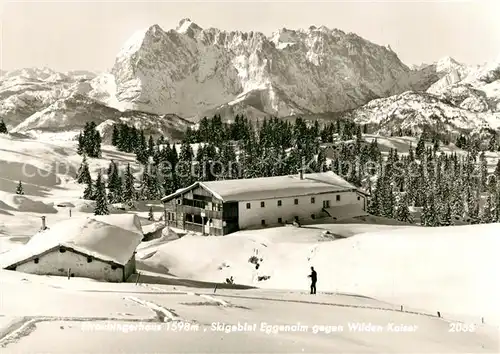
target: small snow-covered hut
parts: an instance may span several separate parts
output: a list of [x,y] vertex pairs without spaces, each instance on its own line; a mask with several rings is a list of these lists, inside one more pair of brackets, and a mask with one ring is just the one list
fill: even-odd
[[83,277],[112,282],[120,282],[125,281],[136,271],[135,260],[135,252],[143,237],[142,227],[138,216],[134,214],[110,215],[73,218],[52,225],[50,229],[41,231],[33,236],[27,244],[0,255],[0,265],[3,269],[20,271],[33,274],[62,276]]

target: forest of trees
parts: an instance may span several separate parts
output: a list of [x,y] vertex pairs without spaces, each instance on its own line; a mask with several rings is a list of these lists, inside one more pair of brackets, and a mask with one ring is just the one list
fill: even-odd
[[101,134],[97,131],[95,122],[86,122],[83,132],[78,135],[78,139],[77,152],[80,156],[84,154],[90,157],[97,158],[101,157]]
[[[144,131],[122,124],[114,125],[112,143],[120,151],[134,153],[142,168],[139,179],[135,180],[131,165],[121,166],[111,160],[106,176],[107,184],[103,182],[104,176],[100,174],[95,182],[91,180],[86,157],[100,156],[100,138],[95,137],[95,125],[89,124],[79,138],[79,145],[83,159],[78,175],[78,182],[85,184],[84,198],[95,200],[102,212],[107,213],[107,203],[128,202],[139,200],[156,200],[196,181],[208,181],[221,179],[252,178],[294,174],[305,165],[306,173],[332,170],[356,186],[364,189],[371,195],[368,206],[371,214],[413,223],[410,211],[411,206],[422,208],[421,225],[431,226],[450,225],[456,217],[470,219],[471,223],[500,221],[500,162],[493,175],[488,176],[485,150],[499,150],[495,134],[482,146],[479,139],[472,139],[462,135],[455,138],[455,144],[465,150],[465,154],[445,154],[439,151],[440,145],[449,144],[448,138],[424,131],[415,148],[411,147],[408,155],[393,149],[384,157],[376,140],[367,143],[363,138],[364,127],[345,120],[340,120],[320,125],[317,121],[311,124],[300,118],[292,122],[274,118],[255,124],[240,115],[230,124],[224,123],[218,115],[210,119],[204,118],[196,130],[188,130],[178,149],[165,138],[146,137]],[[196,154],[191,146],[195,143],[199,143]],[[329,142],[327,150],[320,146]],[[328,152],[331,163],[326,163]]]

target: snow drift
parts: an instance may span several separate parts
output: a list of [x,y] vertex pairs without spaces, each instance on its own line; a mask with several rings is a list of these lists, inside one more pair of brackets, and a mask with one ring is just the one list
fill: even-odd
[[[310,266],[314,266],[318,273],[318,291],[355,293],[376,298],[393,303],[434,311],[439,310],[466,316],[484,317],[498,322],[500,290],[498,278],[492,273],[500,269],[500,261],[497,254],[500,244],[498,224],[434,228],[409,227],[366,233],[344,239],[318,243],[317,239],[322,230],[310,228],[298,229],[285,227],[251,232],[242,232],[223,237],[186,236],[159,246],[154,253],[149,247],[142,262],[160,272],[166,268],[176,276],[200,280],[220,282],[232,275],[237,283],[269,288],[308,290],[308,274]],[[249,259],[253,256],[261,260],[258,271]],[[260,282],[255,279],[264,275],[271,278]],[[282,237],[277,238],[276,233],[281,233]]]

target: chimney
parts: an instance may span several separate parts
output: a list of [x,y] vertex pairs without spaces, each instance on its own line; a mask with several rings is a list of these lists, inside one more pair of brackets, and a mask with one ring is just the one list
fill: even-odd
[[41,230],[45,230],[46,228],[46,217],[44,216],[41,217],[42,223],[42,225]]

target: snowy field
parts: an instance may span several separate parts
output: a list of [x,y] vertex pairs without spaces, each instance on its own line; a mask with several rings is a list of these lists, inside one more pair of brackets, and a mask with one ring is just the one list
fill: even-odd
[[7,353],[180,353],[218,353],[325,352],[460,353],[498,352],[498,332],[492,327],[484,325],[461,324],[430,316],[401,312],[389,305],[372,299],[345,295],[318,295],[312,299],[310,295],[277,291],[220,289],[214,294],[211,288],[197,286],[193,288],[167,285],[133,284],[105,284],[74,278],[70,280],[26,275],[1,270],[2,290],[0,308],[0,348]]
[[[317,224],[301,228],[285,227],[239,232],[227,237],[205,237],[189,234],[183,236],[173,229],[164,231],[163,237],[139,244],[137,261],[141,276],[122,284],[112,284],[77,278],[39,276],[0,270],[0,351],[7,353],[202,353],[213,352],[236,353],[302,352],[459,353],[499,352],[499,261],[498,257],[500,224],[426,229],[408,226],[359,223]],[[75,143],[67,140],[34,141],[0,135],[0,254],[23,246],[41,227],[41,216],[47,216],[47,227],[70,217],[91,216],[93,205],[80,199],[84,188],[73,180],[82,159],[75,152]],[[107,168],[111,158],[122,166],[130,161],[135,172],[139,170],[133,155],[119,152],[104,145],[102,159],[89,159],[93,175],[100,168]],[[311,265],[318,271],[318,295],[308,295],[308,273]],[[146,231],[148,205],[144,204],[137,210]],[[25,195],[17,196],[14,192],[19,179],[24,183]],[[223,285],[224,279],[234,276],[237,286]],[[155,204],[156,217],[160,217],[161,207]],[[258,271],[250,260],[260,263]]]

